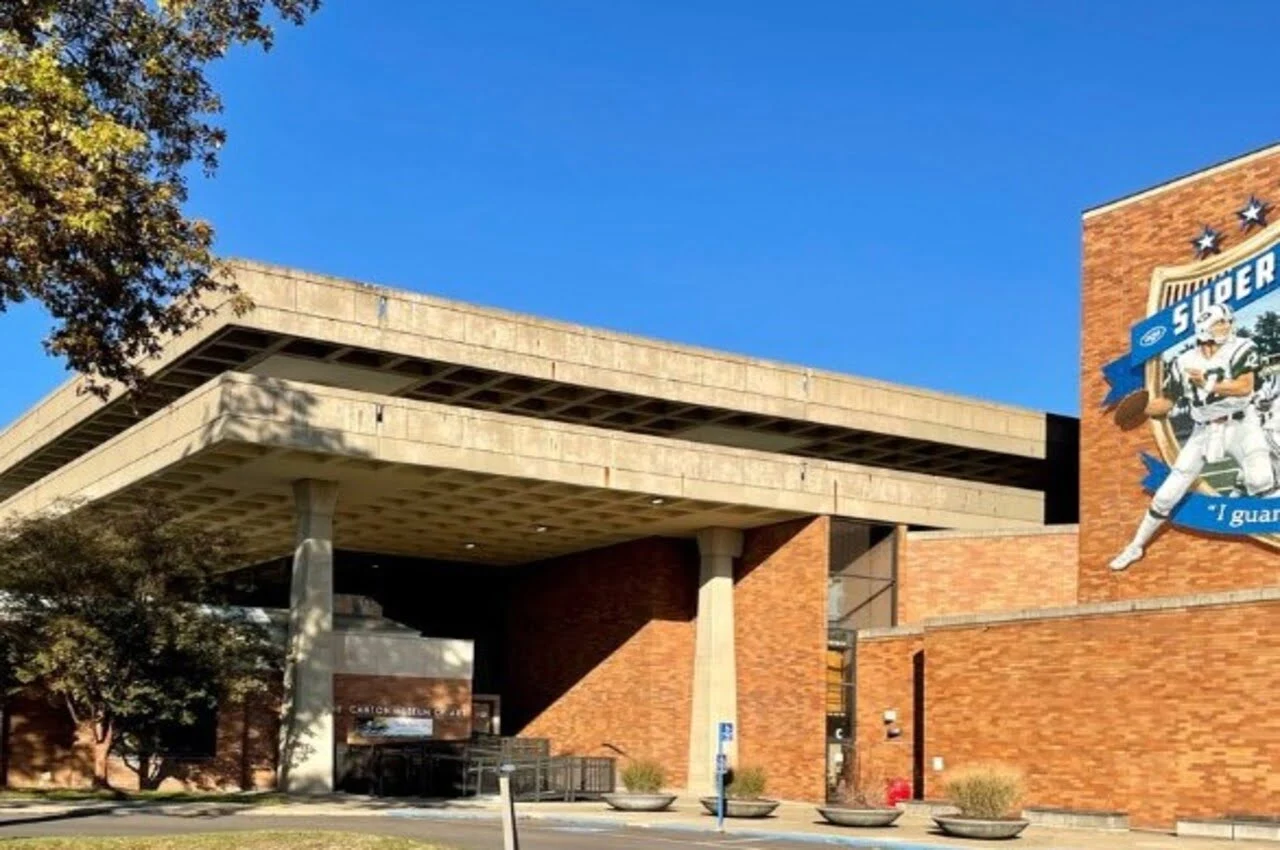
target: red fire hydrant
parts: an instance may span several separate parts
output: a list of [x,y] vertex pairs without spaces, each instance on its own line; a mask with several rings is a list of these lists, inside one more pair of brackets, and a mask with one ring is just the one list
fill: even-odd
[[887,782],[886,795],[886,802],[888,806],[895,806],[898,802],[905,801],[912,799],[912,791],[910,782],[902,778],[897,778]]

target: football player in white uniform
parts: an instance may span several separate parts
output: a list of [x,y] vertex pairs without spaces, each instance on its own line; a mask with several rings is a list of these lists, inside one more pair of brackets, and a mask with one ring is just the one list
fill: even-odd
[[1156,418],[1167,417],[1177,403],[1187,403],[1194,426],[1166,478],[1157,491],[1131,542],[1109,563],[1112,570],[1123,570],[1142,557],[1146,546],[1198,478],[1206,463],[1215,463],[1229,456],[1238,464],[1247,494],[1257,497],[1271,495],[1277,486],[1269,446],[1252,400],[1260,358],[1255,342],[1235,335],[1233,312],[1225,305],[1213,305],[1201,313],[1195,321],[1195,346],[1181,353],[1168,364],[1162,395],[1147,402],[1146,415]]
[[1278,485],[1280,485],[1280,372],[1275,365],[1266,369],[1271,372],[1262,382],[1254,398],[1254,403],[1260,415],[1260,419],[1271,453],[1273,471]]

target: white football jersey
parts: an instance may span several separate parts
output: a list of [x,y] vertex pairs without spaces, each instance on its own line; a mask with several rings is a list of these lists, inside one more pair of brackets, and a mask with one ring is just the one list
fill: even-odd
[[1198,423],[1208,422],[1246,410],[1251,405],[1251,396],[1227,397],[1210,391],[1207,387],[1193,385],[1187,376],[1188,370],[1199,370],[1204,374],[1206,382],[1230,380],[1258,370],[1260,362],[1257,346],[1252,340],[1233,336],[1225,345],[1218,346],[1211,356],[1206,357],[1198,345],[1177,355],[1168,365],[1164,389],[1165,395],[1173,400],[1184,399],[1188,402],[1192,419]]
[[1260,382],[1254,395],[1254,403],[1259,412],[1261,421],[1264,427],[1275,430],[1280,428],[1280,419],[1278,407],[1280,403],[1280,373],[1272,373],[1263,380],[1259,373]]

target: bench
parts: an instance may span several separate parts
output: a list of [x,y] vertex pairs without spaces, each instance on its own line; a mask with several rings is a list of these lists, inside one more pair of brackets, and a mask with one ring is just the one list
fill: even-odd
[[1280,842],[1280,816],[1270,816],[1246,814],[1231,814],[1222,818],[1178,818],[1176,825],[1177,836],[1220,838],[1224,839]]
[[1119,811],[1107,811],[1046,807],[1032,807],[1023,810],[1022,817],[1034,825],[1057,828],[1070,828],[1112,831],[1128,831],[1130,827],[1128,812]]

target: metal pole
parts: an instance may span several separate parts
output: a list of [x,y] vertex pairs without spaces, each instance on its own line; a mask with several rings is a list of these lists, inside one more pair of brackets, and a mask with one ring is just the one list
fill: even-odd
[[514,766],[510,764],[503,764],[500,769],[499,776],[499,786],[501,805],[503,837],[503,850],[519,850],[519,846],[514,807],[514,802],[511,790],[511,776],[514,770]]
[[724,734],[717,734],[716,778],[717,782],[717,831],[724,832],[724,812],[725,806],[724,769],[725,765],[724,744]]

